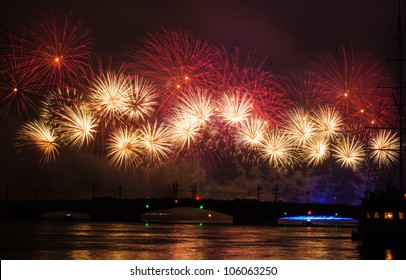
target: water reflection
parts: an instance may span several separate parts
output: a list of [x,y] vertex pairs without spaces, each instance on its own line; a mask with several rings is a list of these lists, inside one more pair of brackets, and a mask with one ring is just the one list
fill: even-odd
[[23,222],[1,221],[0,236],[0,254],[3,259],[108,259],[114,260],[137,259],[191,259],[195,260],[216,259],[293,259],[297,260],[316,259],[398,259],[403,256],[394,250],[374,252],[364,248],[359,248],[359,244],[351,241],[351,229],[347,228],[289,227],[262,227],[227,225],[205,225],[201,227],[197,224],[179,225],[171,225],[151,224],[146,228],[144,224],[126,223],[80,222],[69,221],[61,222],[39,221]]
[[385,260],[393,260],[394,258],[393,257],[392,250],[389,249],[385,251],[386,255],[385,253],[386,257]]

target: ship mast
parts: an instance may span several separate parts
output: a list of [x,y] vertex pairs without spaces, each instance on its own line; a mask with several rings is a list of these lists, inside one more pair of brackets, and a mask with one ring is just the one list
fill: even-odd
[[400,141],[399,150],[399,189],[401,190],[405,189],[404,186],[404,174],[403,176],[404,162],[403,158],[404,150],[403,145],[404,137],[403,133],[404,117],[404,110],[403,77],[403,65],[404,59],[403,40],[405,39],[403,36],[402,8],[403,0],[398,0],[398,35],[396,39],[398,40],[398,47],[397,70],[397,92],[395,100],[396,105],[398,113],[399,121],[399,143]]

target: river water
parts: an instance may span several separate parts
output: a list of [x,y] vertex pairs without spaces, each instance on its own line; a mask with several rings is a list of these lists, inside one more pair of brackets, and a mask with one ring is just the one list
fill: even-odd
[[75,260],[104,260],[144,260],[148,259],[157,260],[171,259],[178,260],[199,260],[236,259],[263,260],[267,259],[282,260],[338,260],[375,259],[405,259],[406,253],[392,249],[360,249],[359,243],[351,241],[351,228],[320,227],[244,226],[237,225],[153,224],[148,225],[128,222],[123,223],[115,222],[38,221],[0,220],[0,259]]

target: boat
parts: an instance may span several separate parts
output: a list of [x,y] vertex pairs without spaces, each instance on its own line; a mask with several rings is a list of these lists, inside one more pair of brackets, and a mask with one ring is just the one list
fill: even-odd
[[358,224],[358,220],[353,218],[341,217],[337,216],[315,215],[306,215],[304,216],[293,216],[283,217],[278,219],[278,225],[287,226],[296,226],[317,227],[356,227]]
[[387,186],[384,190],[365,191],[365,198],[362,199],[361,208],[358,230],[353,232],[352,236],[353,240],[360,240],[364,246],[406,247],[406,193],[404,176],[405,172],[404,160],[405,138],[405,93],[406,85],[404,81],[405,70],[403,65],[406,58],[404,46],[406,43],[404,16],[403,14],[404,8],[402,0],[395,0],[395,6],[394,21],[397,31],[394,37],[396,58],[391,58],[387,61],[395,63],[395,77],[393,85],[384,88],[392,89],[393,98],[395,105],[394,107],[397,115],[397,122],[393,127],[380,129],[389,129],[397,131],[399,138],[399,148],[396,149],[397,155],[397,167],[398,179],[397,186]]
[[202,224],[233,224],[233,217],[229,215],[219,212],[205,209],[189,207],[177,207],[175,208],[169,208],[145,213],[141,216],[141,220],[146,223],[186,223],[191,224],[195,223]]

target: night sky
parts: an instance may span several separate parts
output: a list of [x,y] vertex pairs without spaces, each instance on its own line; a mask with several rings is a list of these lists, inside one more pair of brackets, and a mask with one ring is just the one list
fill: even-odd
[[[199,1],[122,1],[24,1],[3,1],[0,5],[1,23],[8,28],[16,24],[38,20],[39,13],[49,8],[58,11],[72,11],[74,18],[82,20],[85,27],[90,29],[95,54],[104,57],[118,57],[151,33],[157,32],[164,28],[182,28],[200,36],[212,44],[225,46],[230,49],[240,47],[243,54],[255,51],[255,57],[261,61],[266,58],[265,68],[278,75],[288,75],[306,70],[309,64],[325,50],[335,50],[341,44],[364,48],[384,61],[386,56],[392,17],[392,1],[376,0],[321,0],[305,1],[297,0],[275,1],[269,0],[233,1],[213,0]],[[35,199],[38,191],[39,199],[68,198],[91,198],[94,183],[98,186],[97,195],[117,197],[119,184],[123,187],[122,196],[128,198],[140,196],[170,196],[173,180],[179,180],[182,190],[187,190],[191,182],[197,182],[198,191],[204,191],[203,197],[220,198],[255,197],[258,181],[265,185],[264,199],[272,199],[271,190],[276,185],[280,186],[281,200],[302,201],[311,200],[317,202],[340,202],[355,203],[364,190],[357,182],[351,171],[338,169],[328,164],[316,170],[309,168],[297,169],[286,174],[272,175],[262,167],[248,167],[233,163],[225,163],[221,167],[208,171],[200,167],[187,165],[175,166],[170,170],[162,170],[152,175],[146,180],[143,174],[121,171],[108,166],[106,161],[91,153],[70,151],[68,156],[61,156],[54,164],[42,165],[28,154],[17,153],[13,143],[19,120],[1,120],[0,161],[0,199],[4,199],[8,188],[10,199]],[[339,201],[334,198],[338,193]]]

